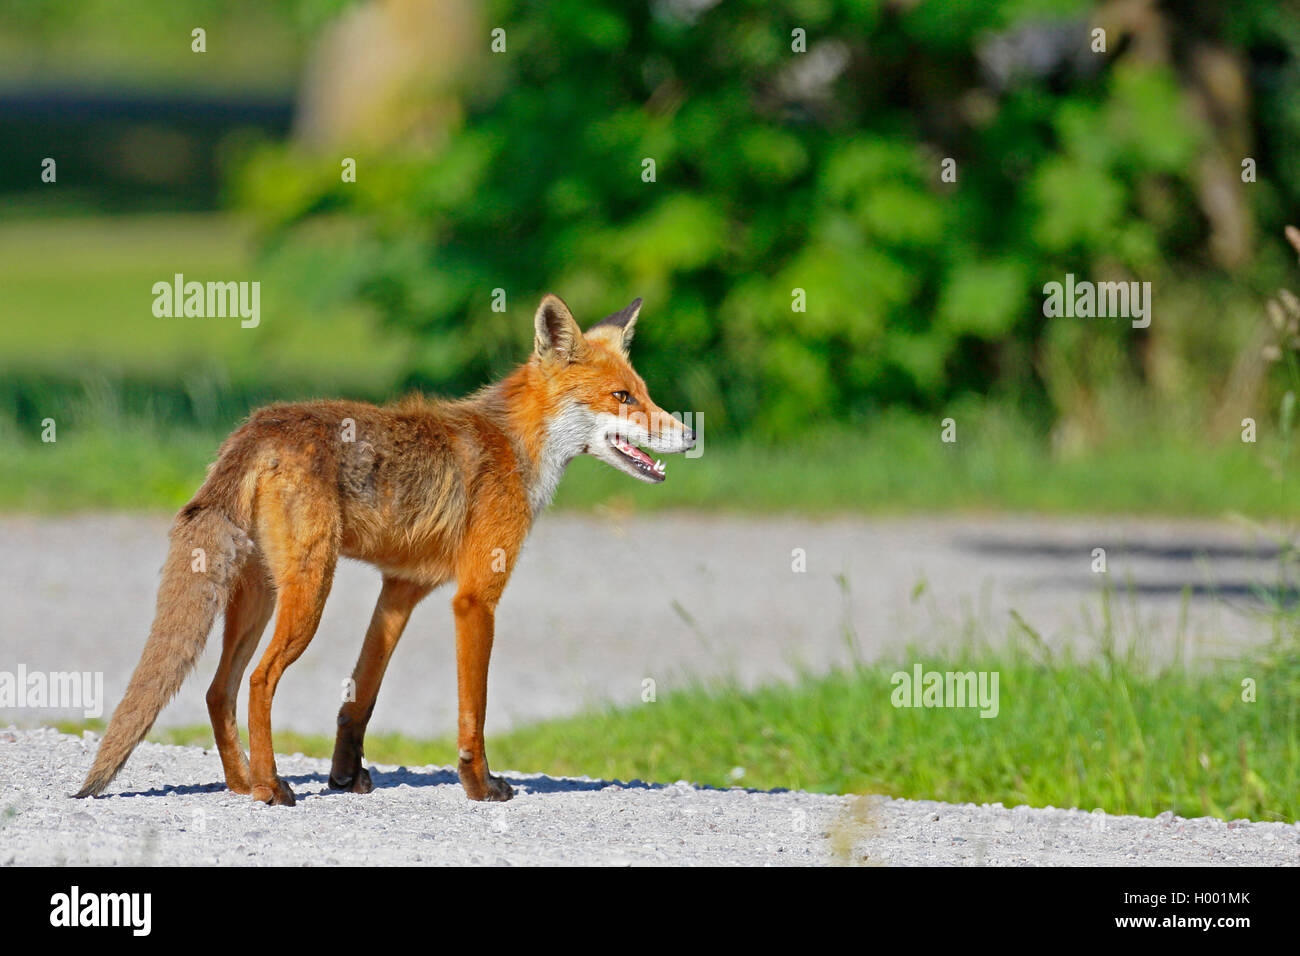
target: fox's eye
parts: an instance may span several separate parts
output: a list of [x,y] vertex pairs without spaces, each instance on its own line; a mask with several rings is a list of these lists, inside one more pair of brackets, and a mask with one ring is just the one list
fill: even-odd
[[626,391],[621,390],[611,393],[621,404],[636,404],[636,400]]

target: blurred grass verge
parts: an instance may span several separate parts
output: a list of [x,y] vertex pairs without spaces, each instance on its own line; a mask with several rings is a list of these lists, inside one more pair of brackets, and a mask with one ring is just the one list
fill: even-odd
[[[955,446],[941,443],[938,424],[908,414],[890,413],[863,431],[827,430],[775,447],[749,440],[727,443],[712,438],[699,459],[670,458],[667,483],[644,488],[594,461],[579,458],[571,467],[556,497],[557,509],[607,509],[627,513],[675,508],[726,512],[817,514],[1004,511],[1210,517],[1239,514],[1272,521],[1300,517],[1300,500],[1289,494],[1268,462],[1241,445],[1207,449],[1170,439],[1118,444],[1072,459],[1056,459],[1026,428],[1000,418],[998,410],[973,408],[963,437]],[[196,429],[130,417],[89,404],[77,416],[78,427],[60,423],[55,445],[17,436],[11,421],[0,432],[7,460],[0,474],[0,510],[53,513],[108,508],[134,510],[176,509],[192,496],[227,429]]]
[[[206,213],[0,222],[0,280],[8,320],[0,324],[0,366],[11,393],[29,380],[62,376],[73,381],[151,379],[160,393],[207,373],[216,387],[336,387],[379,392],[396,377],[404,348],[400,335],[378,335],[363,308],[353,305],[324,307],[318,297],[324,279],[318,272],[309,279],[270,281],[278,261],[257,259],[251,228],[236,217]],[[171,281],[177,272],[197,281],[261,281],[261,325],[243,330],[237,318],[157,318],[152,314],[154,283]]]

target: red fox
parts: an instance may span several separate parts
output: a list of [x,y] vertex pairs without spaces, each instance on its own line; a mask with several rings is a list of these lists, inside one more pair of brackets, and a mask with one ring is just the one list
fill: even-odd
[[[535,516],[548,505],[570,460],[586,453],[644,482],[663,482],[666,469],[637,446],[661,453],[685,452],[695,445],[695,433],[656,405],[627,359],[641,299],[582,332],[562,299],[547,294],[535,312],[535,352],[514,373],[462,400],[440,401],[414,396],[384,407],[347,400],[272,405],[259,410],[225,440],[202,486],[173,522],[151,633],[78,797],[98,794],[110,783],[195,665],[217,614],[224,611],[224,648],[206,700],[228,788],[269,804],[294,805],[294,793],[276,771],[270,719],[273,695],[284,670],[305,651],[317,628],[339,556],[365,560],[382,571],[382,589],[354,671],[355,695],[340,708],[329,787],[365,794],[373,785],[363,762],[363,739],[389,659],[416,604],[436,587],[455,578],[459,778],[470,800],[510,800],[513,790],[489,771],[483,740],[488,664],[494,636],[494,612]],[[278,610],[272,639],[249,681],[249,757],[241,750],[235,713],[238,685],[274,609]]]

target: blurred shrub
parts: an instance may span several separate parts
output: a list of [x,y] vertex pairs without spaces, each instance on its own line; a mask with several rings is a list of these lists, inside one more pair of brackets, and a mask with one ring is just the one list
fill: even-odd
[[[1295,160],[1296,110],[1265,111],[1296,91],[1295,29],[1267,3],[1188,3],[1143,22],[1116,20],[1111,5],[1026,0],[699,2],[667,0],[640,6],[569,0],[536,4],[499,0],[488,5],[487,24],[506,28],[507,52],[489,55],[464,83],[465,119],[443,148],[358,156],[357,183],[341,182],[339,158],[271,144],[248,154],[232,181],[236,201],[260,212],[278,244],[321,241],[304,222],[345,223],[349,240],[334,267],[340,292],[376,305],[388,324],[413,336],[408,384],[448,391],[466,390],[521,359],[532,337],[527,318],[541,293],[556,290],[586,322],[645,296],[635,360],[665,405],[704,412],[712,427],[777,438],[824,420],[855,421],[886,404],[936,410],[963,393],[997,393],[1062,415],[1091,390],[1075,357],[1094,354],[1095,374],[1148,376],[1141,358],[1151,337],[1120,320],[1044,319],[1042,285],[1065,276],[1158,280],[1157,295],[1188,277],[1240,268],[1212,252],[1216,207],[1275,218],[1294,192],[1261,182],[1243,188],[1225,124],[1259,137],[1261,165]],[[1258,62],[1274,71],[1258,101],[1224,100],[1196,72],[1201,48],[1228,48],[1243,72]],[[1108,24],[1108,52],[1089,50],[1092,16]],[[1231,361],[1213,336],[1201,345],[1208,363]],[[491,311],[495,288],[506,290],[509,312]],[[944,158],[956,160],[956,183],[940,178]],[[807,52],[791,51],[795,29],[806,31]],[[655,161],[656,182],[642,181],[644,159]],[[806,294],[806,312],[791,311],[796,288]]]

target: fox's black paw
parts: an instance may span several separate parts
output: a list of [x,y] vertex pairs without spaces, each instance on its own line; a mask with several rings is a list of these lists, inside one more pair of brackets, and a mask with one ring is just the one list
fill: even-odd
[[363,794],[372,792],[374,788],[369,771],[365,767],[361,767],[357,773],[350,777],[339,779],[332,772],[327,786],[331,789]]

